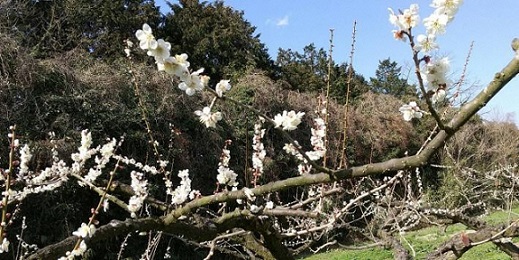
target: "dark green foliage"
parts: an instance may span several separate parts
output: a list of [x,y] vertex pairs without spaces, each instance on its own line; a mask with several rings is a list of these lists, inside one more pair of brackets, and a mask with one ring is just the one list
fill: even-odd
[[[328,55],[325,50],[321,48],[318,51],[313,44],[305,46],[302,54],[296,51],[279,49],[276,63],[280,71],[280,79],[287,83],[282,85],[288,89],[306,92],[325,92],[328,85]],[[351,80],[348,80],[350,67],[345,64],[337,64],[332,61],[330,75],[330,96],[342,105],[346,102],[346,95],[349,86],[349,101],[353,101],[368,90],[367,83],[362,75],[357,74],[352,70]]]
[[320,91],[325,88],[328,71],[328,55],[321,47],[318,51],[313,43],[304,47],[302,54],[296,51],[280,49],[279,48],[276,63],[280,68],[281,72],[281,79],[288,83],[288,88],[293,90],[308,91]]
[[389,58],[378,62],[380,63],[375,73],[376,77],[374,78],[370,78],[370,87],[372,91],[376,93],[387,94],[400,98],[407,95],[416,95],[416,87],[412,85],[409,85],[406,78],[402,78],[401,68],[396,62],[392,61]]
[[21,44],[37,57],[47,57],[78,48],[88,51],[95,57],[110,60],[123,55],[123,40],[134,38],[134,32],[146,22],[155,27],[159,24],[160,13],[153,0],[115,0],[111,1],[95,0],[57,0],[49,1],[13,0],[4,5],[0,4],[0,25],[21,39]]
[[166,15],[162,31],[158,35],[171,43],[173,54],[187,53],[194,70],[202,67],[205,68],[205,74],[211,77],[213,83],[224,78],[228,79],[238,76],[244,72],[259,69],[271,74],[273,73],[273,64],[264,45],[259,39],[259,34],[255,34],[255,28],[243,18],[243,13],[224,5],[223,1],[217,1],[212,3],[202,2],[195,0],[182,0],[177,4],[169,4],[173,12]]

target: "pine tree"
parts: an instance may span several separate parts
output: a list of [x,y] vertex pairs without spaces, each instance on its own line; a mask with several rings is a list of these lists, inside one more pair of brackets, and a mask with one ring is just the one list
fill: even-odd
[[401,68],[396,62],[392,61],[389,58],[378,62],[380,63],[375,73],[376,77],[374,78],[370,78],[370,86],[372,91],[376,93],[388,94],[397,97],[401,97],[407,95],[412,95],[416,94],[416,88],[412,85],[408,84],[407,79],[401,78]]
[[188,54],[190,62],[196,68],[205,67],[204,74],[209,75],[213,82],[223,78],[231,78],[244,72],[257,69],[265,71],[270,75],[274,72],[273,62],[270,58],[264,45],[259,39],[260,34],[255,34],[256,28],[243,18],[243,12],[237,11],[224,5],[223,1],[217,1],[212,3],[200,2],[196,0],[180,0],[178,4],[170,4],[172,12],[166,15],[162,34],[166,40],[172,44],[172,54],[184,53]]

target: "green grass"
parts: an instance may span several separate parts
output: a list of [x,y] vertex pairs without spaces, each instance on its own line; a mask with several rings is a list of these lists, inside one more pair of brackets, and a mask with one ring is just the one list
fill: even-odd
[[[401,241],[404,246],[412,253],[410,249],[412,245],[416,255],[415,259],[425,259],[427,255],[435,249],[441,244],[449,239],[455,234],[468,230],[463,224],[455,224],[447,227],[444,232],[443,228],[439,227],[430,227],[415,231],[406,233]],[[380,260],[393,259],[393,255],[391,250],[380,248],[373,248],[362,250],[345,250],[339,248],[330,250],[330,251],[307,256],[300,259],[309,260],[347,259],[356,260]],[[501,251],[492,243],[489,242],[473,248],[464,254],[460,259],[465,260],[479,259],[492,260],[499,260],[510,259],[510,257]],[[493,225],[503,223],[510,223],[510,221],[519,219],[519,207],[515,207],[510,211],[497,211],[483,218],[488,224]],[[514,239],[514,242],[519,242],[519,239]]]
[[392,251],[379,248],[370,248],[372,249],[360,250],[355,250],[349,251],[337,249],[338,250],[332,250],[328,252],[319,254],[314,254],[303,259],[307,260],[341,260],[345,259],[352,260],[389,260],[394,259]]

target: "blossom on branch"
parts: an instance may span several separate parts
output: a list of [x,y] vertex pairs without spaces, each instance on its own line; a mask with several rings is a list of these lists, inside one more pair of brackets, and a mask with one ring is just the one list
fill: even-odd
[[135,34],[137,38],[140,42],[139,44],[140,48],[144,50],[153,49],[157,48],[158,44],[158,43],[155,39],[154,35],[152,34],[152,30],[150,26],[146,23],[144,24],[143,25],[142,30],[137,30],[136,34]]
[[205,124],[207,128],[212,127],[216,127],[216,123],[222,119],[222,117],[221,112],[219,112],[211,113],[211,111],[210,107],[204,107],[202,111],[199,110],[195,111],[195,114],[200,117],[199,121]]
[[171,43],[170,45],[170,43],[163,40],[164,39],[159,39],[157,42],[157,47],[153,49],[149,49],[147,53],[147,55],[152,56],[155,58],[156,62],[162,62],[170,56]]
[[185,91],[187,95],[191,96],[195,94],[197,92],[195,91],[200,91],[204,89],[207,85],[209,81],[209,77],[204,75],[199,75],[205,70],[202,68],[192,73],[189,75],[182,75],[180,79],[184,82],[181,82],[178,87],[182,90]]
[[20,149],[20,167],[19,174],[22,179],[24,175],[30,173],[29,167],[28,165],[32,157],[31,151],[28,145],[26,144],[25,146]]
[[418,13],[419,8],[417,4],[412,4],[409,9],[405,9],[403,12],[399,11],[401,13],[397,14],[390,8],[388,8],[390,13],[389,18],[390,23],[396,27],[398,27],[398,30],[392,30],[395,39],[405,41],[405,33],[409,33],[411,28],[416,27],[420,20]]
[[85,223],[82,223],[80,228],[76,231],[75,230],[72,234],[78,237],[83,238],[92,237],[96,230],[95,226],[92,224],[89,225]]
[[431,7],[436,8],[435,12],[444,14],[448,16],[449,23],[452,19],[453,19],[459,8],[463,2],[463,0],[433,0],[431,6]]
[[221,97],[223,96],[223,93],[229,91],[231,89],[230,80],[221,80],[220,82],[216,84],[215,90],[218,96]]
[[434,104],[443,102],[446,98],[446,92],[445,90],[441,88],[434,92],[434,93],[431,98],[432,103]]
[[446,26],[449,20],[449,19],[448,15],[442,13],[434,12],[431,15],[423,20],[424,25],[426,28],[428,34],[436,35],[439,34],[444,34],[446,30]]
[[435,60],[429,60],[424,67],[421,72],[422,77],[424,78],[428,86],[429,90],[433,91],[437,91],[440,86],[444,86],[448,84],[447,75],[449,71],[450,67],[450,60],[446,57],[441,59]]
[[283,130],[291,131],[296,129],[297,127],[301,122],[301,120],[305,113],[303,112],[298,112],[292,111],[288,112],[285,110],[282,114],[278,114],[274,117],[275,127],[282,127]]
[[421,118],[423,115],[423,113],[418,106],[416,102],[413,101],[406,105],[403,105],[399,110],[403,115],[404,120],[407,121],[411,121],[413,117],[414,118]]
[[236,182],[237,174],[232,170],[227,167],[223,166],[220,166],[217,171],[218,171],[217,179],[218,183],[223,184],[221,185],[236,186],[238,185],[238,182]]
[[416,40],[416,44],[414,48],[415,51],[421,51],[428,52],[435,49],[438,49],[438,45],[435,41],[437,37],[433,34],[425,35],[421,34],[417,36]]
[[257,178],[263,174],[264,166],[263,162],[265,158],[266,153],[262,139],[264,136],[266,130],[262,128],[262,124],[265,119],[260,117],[260,120],[254,126],[254,135],[252,141],[253,142],[252,146],[253,150],[252,157],[252,167],[254,179],[254,184],[256,184]]
[[188,69],[190,64],[187,60],[188,56],[187,54],[183,53],[183,54],[172,56],[170,56],[166,58],[161,62],[157,62],[157,67],[159,71],[164,71],[168,74],[171,75],[175,75],[179,77],[185,77],[190,74]]
[[167,190],[167,194],[172,196],[172,198],[171,203],[175,205],[179,205],[186,201],[188,199],[191,192],[191,181],[189,178],[189,170],[187,169],[185,170],[179,171],[178,175],[181,179],[180,185],[173,191],[171,189],[171,182],[167,183],[166,182]]

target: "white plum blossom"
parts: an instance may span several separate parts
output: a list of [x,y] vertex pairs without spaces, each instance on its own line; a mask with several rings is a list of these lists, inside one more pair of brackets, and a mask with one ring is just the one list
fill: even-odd
[[72,251],[67,251],[65,256],[58,258],[58,260],[71,260],[78,259],[75,257],[78,257],[83,256],[87,249],[87,246],[84,240],[83,239],[80,243],[79,247],[75,249]]
[[127,38],[124,42],[126,45],[125,50],[124,48],[125,55],[126,53],[126,57],[130,57],[131,56],[131,52],[130,48],[134,47],[133,46],[133,42],[128,39]]
[[262,128],[262,123],[265,119],[260,117],[260,122],[257,122],[254,126],[254,135],[252,141],[252,146],[253,150],[252,157],[252,163],[253,175],[257,178],[263,174],[263,166],[264,168],[263,162],[265,158],[266,153],[262,139],[264,136],[266,130]]
[[310,151],[306,152],[306,154],[310,160],[314,161],[324,157],[326,150],[324,139],[326,134],[326,126],[325,122],[322,118],[318,117],[314,119],[314,125],[311,130],[312,134],[311,138],[310,140],[313,147],[313,151]]
[[416,40],[416,44],[414,48],[415,51],[421,51],[428,52],[435,49],[438,49],[438,45],[435,41],[437,37],[433,34],[425,35],[421,34],[417,36]]
[[238,184],[236,181],[237,175],[235,172],[227,167],[223,166],[220,166],[217,171],[218,171],[217,180],[220,184],[224,185],[233,186],[237,186]]
[[81,132],[81,145],[78,149],[78,153],[72,153],[71,158],[74,162],[72,166],[72,168],[73,172],[78,173],[79,173],[81,169],[85,162],[89,159],[97,152],[97,148],[90,148],[92,144],[92,140],[91,133],[86,129]]
[[266,202],[265,208],[268,209],[273,209],[274,207],[274,203],[271,201],[267,201],[269,202]]
[[440,86],[448,83],[447,74],[450,68],[450,63],[449,58],[445,57],[437,60],[432,60],[426,63],[425,67],[421,73],[424,78],[429,85],[429,89],[435,91]]
[[157,65],[159,71],[164,71],[170,75],[175,75],[179,77],[185,77],[190,74],[188,69],[190,64],[187,60],[188,56],[184,52],[183,54],[172,56],[165,58],[162,62],[158,62]]
[[136,216],[136,212],[142,208],[144,201],[148,195],[147,187],[148,183],[145,178],[143,173],[135,171],[130,172],[131,178],[131,186],[134,192],[134,195],[130,197],[128,205],[128,209],[130,212],[132,217],[135,218]]
[[212,127],[216,127],[216,123],[222,119],[222,117],[221,112],[218,112],[212,113],[210,107],[204,107],[202,111],[199,110],[195,111],[195,114],[200,117],[199,121],[205,124],[207,128]]
[[220,82],[216,84],[215,90],[218,96],[221,97],[223,96],[223,93],[228,91],[231,89],[230,80],[220,80]]
[[153,49],[149,49],[146,53],[150,56],[152,56],[155,58],[156,62],[161,63],[170,56],[171,43],[170,45],[170,43],[163,40],[164,39],[159,39],[157,42],[157,47]]
[[[400,39],[401,35],[402,36],[400,32],[404,31],[405,32],[409,32],[409,29],[416,27],[419,23],[420,19],[418,12],[419,8],[417,4],[412,4],[409,9],[405,9],[404,11],[397,14],[390,8],[388,8],[390,13],[389,18],[390,23],[397,27],[398,27],[398,31],[393,31],[395,35],[395,38]],[[400,37],[396,36],[400,35]]]
[[140,172],[134,171],[130,172],[131,178],[131,186],[135,194],[140,196],[142,197],[146,197],[148,193],[147,190],[148,182],[145,178],[144,174]]
[[185,170],[179,171],[178,175],[181,179],[180,184],[175,190],[171,191],[171,184],[170,186],[167,190],[168,195],[171,195],[172,197],[171,203],[175,205],[179,205],[183,203],[188,199],[191,192],[191,181],[189,178],[189,170],[187,169]]
[[136,34],[135,34],[137,38],[140,42],[139,44],[140,48],[144,50],[153,49],[157,48],[158,44],[158,42],[156,41],[151,28],[146,22],[145,24],[143,24],[142,30],[137,30]]
[[309,151],[304,153],[308,156],[308,157],[310,160],[315,161],[320,159],[324,157],[325,153],[325,152],[321,150],[316,150],[318,151]]
[[411,118],[421,118],[423,115],[423,113],[418,106],[416,102],[413,101],[408,104],[402,106],[399,110],[403,115],[403,117],[405,121],[409,121],[413,119]]
[[444,34],[446,30],[446,26],[449,20],[449,16],[443,13],[435,12],[434,11],[431,15],[423,20],[424,25],[426,28],[427,33],[430,35]]
[[432,103],[434,104],[443,102],[446,98],[446,92],[445,90],[441,88],[434,92],[434,93],[431,98]]
[[89,225],[85,223],[82,223],[80,228],[76,231],[75,230],[72,234],[78,237],[83,238],[92,237],[96,230],[95,226],[92,224]]
[[4,237],[4,238],[1,245],[0,246],[0,253],[8,252],[10,243],[7,239],[7,238]]
[[29,170],[28,164],[30,161],[32,157],[31,151],[28,145],[26,143],[20,150],[20,166],[19,174],[20,176],[24,176],[26,174],[30,173]]
[[459,8],[463,2],[463,0],[433,0],[431,6],[431,7],[436,8],[435,12],[446,14],[449,18],[449,22],[450,21],[452,20],[459,9]]
[[[226,146],[222,149],[222,153],[220,157],[219,167],[220,165],[223,166],[228,167],[231,156],[230,155],[230,150],[226,149],[227,145],[226,143]],[[230,141],[229,139],[228,141]]]
[[[299,152],[294,145],[290,143],[286,143],[283,148],[284,151],[289,154],[296,156],[299,160],[303,160],[304,159],[302,155]],[[298,145],[299,147],[299,145],[296,140],[295,142],[297,146]]]
[[191,96],[195,94],[197,92],[195,91],[200,91],[204,89],[205,86],[207,86],[209,79],[209,77],[204,75],[199,75],[205,70],[202,68],[192,73],[189,75],[183,75],[180,79],[184,81],[182,82],[178,86],[181,90],[185,91],[187,95]]
[[285,110],[282,114],[278,114],[274,117],[275,127],[282,127],[283,130],[290,131],[295,130],[300,123],[301,123],[301,120],[305,113],[303,112],[298,112],[292,111],[288,112]]
[[243,188],[244,193],[249,201],[254,201],[256,198],[252,190],[248,188]]
[[100,153],[102,157],[107,158],[111,157],[114,153],[115,148],[116,144],[116,139],[113,138],[111,141],[103,145],[100,150]]

